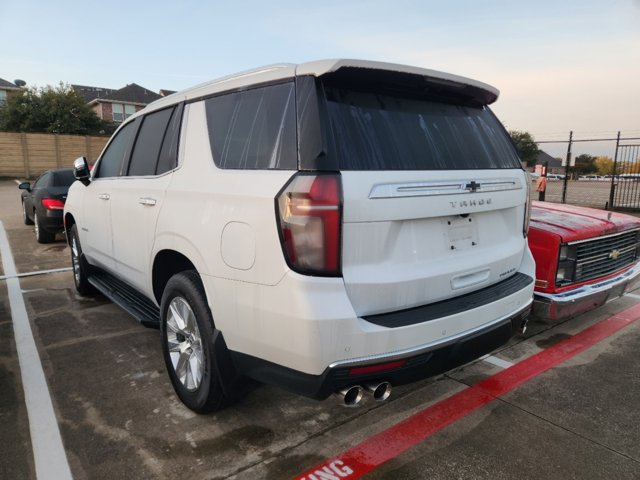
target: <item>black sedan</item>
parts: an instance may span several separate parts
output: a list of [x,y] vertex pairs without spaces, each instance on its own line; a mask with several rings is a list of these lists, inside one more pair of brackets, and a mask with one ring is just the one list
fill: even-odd
[[28,181],[22,183],[17,187],[22,190],[22,200],[23,220],[26,225],[35,225],[36,240],[40,243],[49,243],[55,240],[56,233],[63,231],[63,211],[69,188],[75,180],[72,169],[54,169],[44,172],[35,182],[32,187]]

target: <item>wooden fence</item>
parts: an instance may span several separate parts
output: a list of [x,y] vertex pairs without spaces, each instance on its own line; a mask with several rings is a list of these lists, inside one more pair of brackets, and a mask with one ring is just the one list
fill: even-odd
[[28,133],[22,133],[0,132],[0,177],[35,178],[47,169],[62,167],[71,167],[74,160],[80,156],[86,156],[90,163],[95,162],[109,138],[105,136],[86,136]]

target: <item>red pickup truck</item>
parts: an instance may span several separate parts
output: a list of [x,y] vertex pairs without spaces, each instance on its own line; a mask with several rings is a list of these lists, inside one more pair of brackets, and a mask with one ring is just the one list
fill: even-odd
[[599,306],[622,295],[632,289],[640,278],[640,219],[629,215],[582,207],[542,202],[533,202],[529,232],[529,245],[536,263],[536,274],[534,312],[539,316],[555,320],[567,318]]

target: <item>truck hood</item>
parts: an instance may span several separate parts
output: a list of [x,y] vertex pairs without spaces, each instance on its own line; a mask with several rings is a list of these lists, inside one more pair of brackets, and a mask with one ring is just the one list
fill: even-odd
[[533,201],[532,207],[530,227],[558,235],[563,242],[568,242],[606,235],[640,227],[640,219],[629,215],[584,207]]

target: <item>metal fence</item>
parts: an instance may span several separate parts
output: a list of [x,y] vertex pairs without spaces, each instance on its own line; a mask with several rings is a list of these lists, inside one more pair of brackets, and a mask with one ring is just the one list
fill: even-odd
[[640,155],[640,144],[629,144],[621,145],[617,144],[616,157],[614,161],[614,172],[617,172],[615,179],[612,183],[610,197],[610,205],[612,209],[631,210],[640,210],[640,171],[639,167]]
[[[545,194],[540,198],[550,202],[571,204],[613,210],[640,210],[640,144],[631,142],[640,140],[638,137],[621,137],[620,132],[613,138],[574,139],[571,131],[568,140],[544,140],[536,142],[540,144],[561,143],[567,144],[567,151],[562,175],[548,177]],[[574,144],[581,142],[604,142],[606,141],[615,142],[615,151],[613,157],[613,170],[611,175],[604,176],[592,175],[580,176],[576,175],[575,168],[571,166],[572,150]],[[539,199],[539,193],[532,188],[532,198]]]

